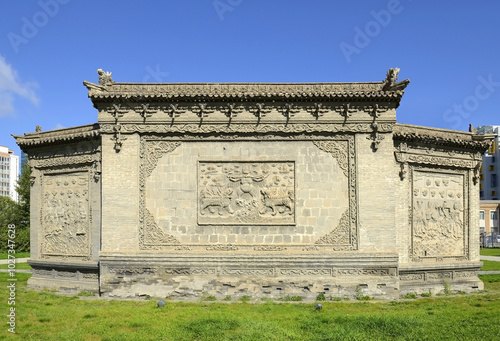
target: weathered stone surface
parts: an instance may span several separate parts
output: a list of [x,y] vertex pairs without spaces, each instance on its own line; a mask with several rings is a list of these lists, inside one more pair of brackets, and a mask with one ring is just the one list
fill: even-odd
[[98,124],[15,136],[17,142],[29,156],[32,173],[31,233],[33,274],[29,286],[94,291],[109,297],[155,296],[191,300],[207,294],[222,298],[227,295],[277,298],[287,295],[299,295],[311,301],[321,292],[336,297],[363,295],[394,298],[405,292],[438,292],[446,289],[472,291],[483,288],[476,271],[480,270],[477,181],[482,151],[488,147],[483,136],[396,123],[396,111],[408,81],[397,82],[397,70],[391,70],[384,82],[296,84],[135,84],[114,82],[102,69],[100,84],[84,82],[98,114]]

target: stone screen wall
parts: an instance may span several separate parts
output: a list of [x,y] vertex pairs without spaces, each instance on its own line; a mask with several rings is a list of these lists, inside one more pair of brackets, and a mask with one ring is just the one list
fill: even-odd
[[83,82],[98,113],[98,124],[46,132],[38,131],[15,138],[29,155],[32,168],[31,236],[33,273],[29,286],[91,290],[108,297],[148,296],[196,299],[207,293],[221,299],[227,295],[276,298],[294,294],[313,301],[319,292],[336,297],[363,295],[392,298],[408,292],[442,291],[447,280],[455,290],[471,291],[483,288],[476,272],[480,269],[477,215],[478,201],[477,193],[481,153],[489,145],[478,134],[396,124],[396,111],[409,80],[397,82],[398,69],[389,69],[385,81],[360,83],[248,84],[244,83],[150,84],[116,83],[109,73],[99,70],[99,84]]

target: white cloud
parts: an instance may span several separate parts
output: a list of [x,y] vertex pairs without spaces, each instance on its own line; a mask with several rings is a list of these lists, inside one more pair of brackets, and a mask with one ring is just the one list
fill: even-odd
[[15,113],[14,112],[14,103],[16,96],[18,96],[27,100],[36,105],[38,104],[39,100],[34,90],[38,85],[32,82],[28,82],[22,83],[17,75],[17,71],[12,68],[12,66],[7,63],[4,57],[0,55],[0,117]]
[[66,128],[67,127],[59,123],[57,123],[53,130],[62,129]]

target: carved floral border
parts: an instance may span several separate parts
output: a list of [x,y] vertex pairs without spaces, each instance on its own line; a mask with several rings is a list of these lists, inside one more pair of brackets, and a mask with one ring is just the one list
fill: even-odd
[[[311,246],[299,245],[304,251],[318,251],[318,247],[328,246],[337,251],[358,250],[357,203],[357,183],[355,159],[355,148],[354,135],[346,134],[331,136],[314,136],[302,135],[293,137],[294,141],[302,140],[312,141],[317,148],[331,154],[338,162],[340,170],[348,178],[348,208],[342,215],[338,224],[331,231],[317,240]],[[157,225],[156,220],[146,207],[146,181],[156,166],[160,158],[176,149],[183,142],[196,142],[202,140],[198,137],[188,136],[171,138],[152,135],[145,135],[141,137],[140,148],[139,197],[139,248],[143,250],[157,250],[167,248],[179,249],[181,242],[174,236],[166,233]],[[277,135],[267,136],[268,140],[284,140],[283,136]],[[219,245],[226,250],[238,250],[238,246]],[[271,245],[263,245],[263,250],[277,250]],[[184,250],[193,250],[190,245],[185,245]],[[229,136],[225,139],[238,139],[238,136]],[[208,251],[214,245],[205,247]],[[191,245],[195,247],[204,245]],[[252,247],[256,245],[245,245]],[[221,140],[216,138],[213,140]]]
[[[300,140],[308,138],[305,134],[323,134],[334,133],[341,134],[342,139],[354,133],[373,133],[373,127],[368,123],[325,124],[313,123],[300,123],[286,124],[266,123],[255,125],[254,123],[248,124],[211,124],[177,123],[172,125],[166,124],[140,124],[125,122],[120,122],[120,132],[123,134],[131,134],[135,133],[148,134],[181,134],[180,140],[198,140],[199,136],[187,134],[221,134],[210,136],[214,139],[227,140],[235,140],[241,138],[240,134],[244,134],[244,138],[250,140],[272,140],[280,138],[278,134],[292,134],[287,136],[287,140]],[[394,123],[378,123],[377,128],[378,133],[389,133],[393,131]],[[115,132],[115,124],[103,123],[100,126],[102,133],[109,133],[111,134]],[[338,139],[332,135],[331,140]],[[309,140],[316,138],[309,136]]]

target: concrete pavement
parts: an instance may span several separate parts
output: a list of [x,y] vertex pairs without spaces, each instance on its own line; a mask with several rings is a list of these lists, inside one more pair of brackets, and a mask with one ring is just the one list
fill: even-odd
[[498,256],[480,256],[480,258],[481,260],[496,261],[500,262],[500,257]]
[[[16,263],[25,263],[30,259],[28,258],[17,258],[15,259]],[[7,259],[2,259],[1,261],[0,259],[0,264],[8,264],[9,260]]]

